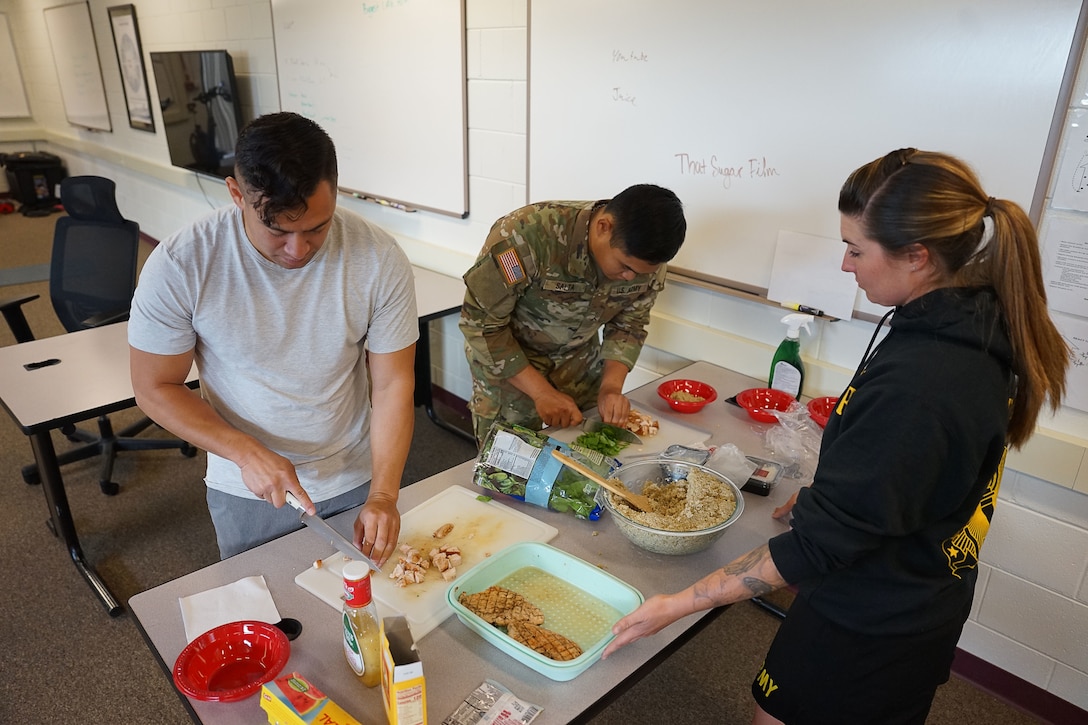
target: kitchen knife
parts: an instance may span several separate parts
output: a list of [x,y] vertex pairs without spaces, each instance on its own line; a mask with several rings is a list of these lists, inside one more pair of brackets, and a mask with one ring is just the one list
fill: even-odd
[[586,419],[583,423],[582,427],[583,431],[590,433],[605,433],[615,439],[632,444],[639,445],[643,442],[637,435],[627,429],[605,423],[597,419]]
[[349,541],[320,517],[308,514],[302,504],[292,492],[288,491],[286,495],[286,500],[289,505],[300,511],[300,521],[348,557],[367,563],[374,572],[381,572],[380,567],[370,558],[364,554]]

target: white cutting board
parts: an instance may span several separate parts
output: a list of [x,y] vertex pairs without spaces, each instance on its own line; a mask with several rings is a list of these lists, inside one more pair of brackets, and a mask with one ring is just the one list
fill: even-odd
[[[478,492],[454,484],[402,515],[400,543],[415,546],[425,557],[431,549],[443,544],[460,546],[463,563],[457,568],[459,577],[471,567],[512,544],[527,541],[548,542],[558,534],[556,528],[494,500],[480,501]],[[383,566],[383,573],[373,573],[372,589],[381,617],[399,613],[407,618],[414,638],[419,639],[453,613],[446,600],[446,592],[451,582],[446,582],[432,567],[423,583],[398,588],[388,576],[398,560],[395,555]],[[310,567],[295,577],[295,582],[337,610],[342,608],[343,582],[342,577],[343,555],[336,551],[324,559],[320,568]],[[432,533],[445,523],[453,523],[454,529],[443,539],[434,539]]]
[[[629,444],[616,457],[622,464],[628,457],[659,453],[672,444],[679,444],[697,446],[706,442],[711,434],[709,430],[683,424],[664,418],[658,418],[659,430],[655,436],[641,436],[642,444]],[[559,429],[545,429],[545,433],[556,440],[569,444],[584,432],[580,425]]]

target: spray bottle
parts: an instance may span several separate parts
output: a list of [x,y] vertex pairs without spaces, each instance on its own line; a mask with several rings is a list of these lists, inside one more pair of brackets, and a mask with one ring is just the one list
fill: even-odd
[[799,399],[803,389],[804,368],[800,353],[799,331],[802,326],[811,334],[809,325],[814,319],[813,315],[793,313],[783,317],[781,322],[787,325],[787,335],[777,348],[771,366],[768,387],[781,390]]

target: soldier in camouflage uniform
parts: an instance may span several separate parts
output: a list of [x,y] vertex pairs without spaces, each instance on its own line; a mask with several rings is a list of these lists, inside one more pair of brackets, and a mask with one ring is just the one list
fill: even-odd
[[467,289],[460,320],[474,389],[470,403],[476,440],[482,444],[494,420],[520,424],[538,431],[542,426],[563,427],[582,422],[582,411],[596,404],[605,423],[624,425],[631,405],[622,392],[623,382],[641,352],[652,305],[664,284],[666,262],[677,254],[687,229],[681,203],[672,191],[648,184],[629,187],[611,200],[543,202],[523,207],[498,220],[491,228],[480,257],[464,277]]

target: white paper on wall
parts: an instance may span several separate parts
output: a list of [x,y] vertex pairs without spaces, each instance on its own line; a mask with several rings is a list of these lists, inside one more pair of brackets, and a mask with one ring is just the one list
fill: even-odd
[[1048,224],[1041,240],[1044,270],[1044,279],[1049,305],[1052,309],[1088,318],[1088,219],[1082,220],[1057,218]]
[[858,288],[853,275],[841,271],[841,265],[845,247],[842,240],[779,230],[767,298],[781,303],[796,303],[821,310],[826,315],[841,319],[851,319]]
[[1058,172],[1053,182],[1051,206],[1058,208],[1088,211],[1088,109],[1074,109],[1069,113]]
[[1088,320],[1055,313],[1052,317],[1057,328],[1071,348],[1070,365],[1067,372],[1066,391],[1064,405],[1084,411],[1088,411]]

